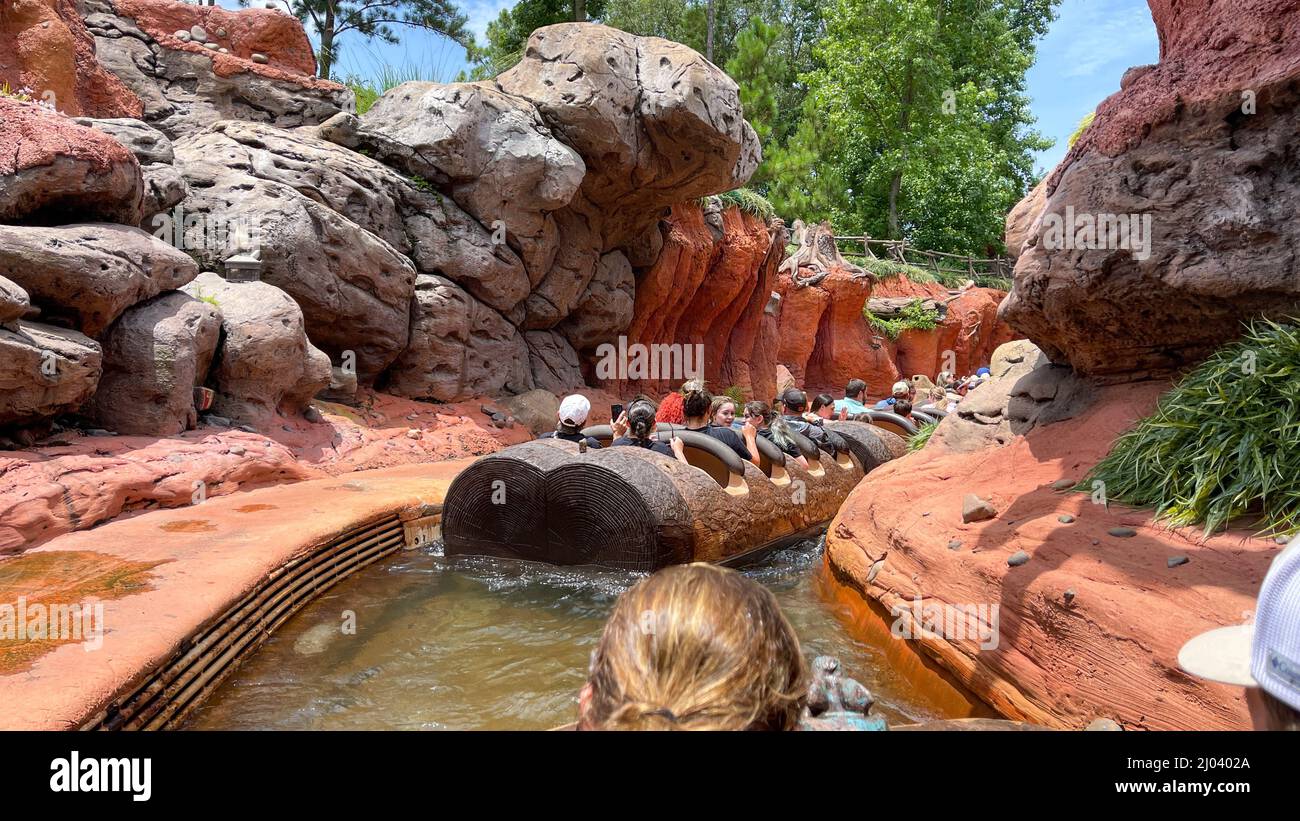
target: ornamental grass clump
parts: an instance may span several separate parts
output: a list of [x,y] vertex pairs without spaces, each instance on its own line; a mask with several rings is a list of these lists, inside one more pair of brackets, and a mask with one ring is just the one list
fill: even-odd
[[1300,326],[1259,319],[1249,324],[1243,338],[1222,348],[1162,396],[1154,413],[1118,439],[1110,452],[1076,488],[1090,493],[1100,489],[1107,499],[1155,510],[1156,517],[1173,526],[1203,525],[1207,536],[1239,517],[1248,516],[1264,535],[1284,535],[1300,531]]

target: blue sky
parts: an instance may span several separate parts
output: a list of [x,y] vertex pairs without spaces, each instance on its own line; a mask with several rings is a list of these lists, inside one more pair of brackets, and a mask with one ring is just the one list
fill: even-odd
[[[1119,87],[1119,80],[1126,68],[1158,61],[1158,39],[1145,0],[1063,0],[1057,19],[1039,45],[1037,63],[1028,74],[1028,86],[1038,130],[1057,141],[1054,147],[1038,154],[1039,170],[1048,171],[1065,155],[1067,139],[1081,118]],[[409,32],[398,47],[366,42],[349,35],[343,42],[344,49],[336,76],[345,77],[350,73],[373,78],[384,63],[429,79],[451,81],[466,64],[464,50],[443,38],[421,32]],[[469,27],[481,41],[487,25],[502,9],[514,4],[513,0],[461,0],[459,6],[469,19]],[[219,0],[220,5],[237,9],[237,0]]]

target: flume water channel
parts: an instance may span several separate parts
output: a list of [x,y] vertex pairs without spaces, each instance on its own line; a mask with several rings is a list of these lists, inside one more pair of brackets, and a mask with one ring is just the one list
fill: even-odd
[[[445,558],[436,546],[397,553],[335,586],[292,618],[197,711],[187,726],[193,729],[549,729],[573,721],[590,655],[616,596],[639,578],[637,574],[475,558]],[[883,651],[851,638],[815,589],[813,575],[821,560],[822,543],[809,541],[779,552],[743,572],[772,589],[798,633],[807,658],[825,654],[838,656],[846,673],[864,683],[877,696],[875,711],[895,725],[943,717],[888,666]],[[355,635],[342,632],[349,611],[355,615]]]

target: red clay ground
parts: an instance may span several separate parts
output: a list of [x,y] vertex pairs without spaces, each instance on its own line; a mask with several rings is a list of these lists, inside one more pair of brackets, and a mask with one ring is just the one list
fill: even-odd
[[96,713],[106,702],[173,655],[181,642],[243,597],[278,567],[358,524],[416,505],[440,503],[452,479],[470,461],[462,459],[427,465],[411,465],[240,493],[193,506],[125,519],[88,531],[66,535],[17,557],[0,561],[0,603],[74,604],[91,598],[103,603],[103,641],[98,650],[80,642],[0,642],[0,729],[70,729]]

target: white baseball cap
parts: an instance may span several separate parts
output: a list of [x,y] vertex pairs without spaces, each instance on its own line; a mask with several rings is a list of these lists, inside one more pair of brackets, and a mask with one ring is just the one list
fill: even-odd
[[559,407],[559,420],[564,424],[575,427],[584,424],[590,411],[590,403],[587,398],[579,394],[573,394],[564,398]]
[[910,386],[908,382],[903,381],[895,382],[892,388],[892,394],[896,396],[910,393]]
[[1296,536],[1273,560],[1261,586],[1257,602],[1254,623],[1218,628],[1193,637],[1179,650],[1178,663],[1183,670],[1203,679],[1245,687],[1258,687],[1295,709],[1300,710],[1300,536]]

